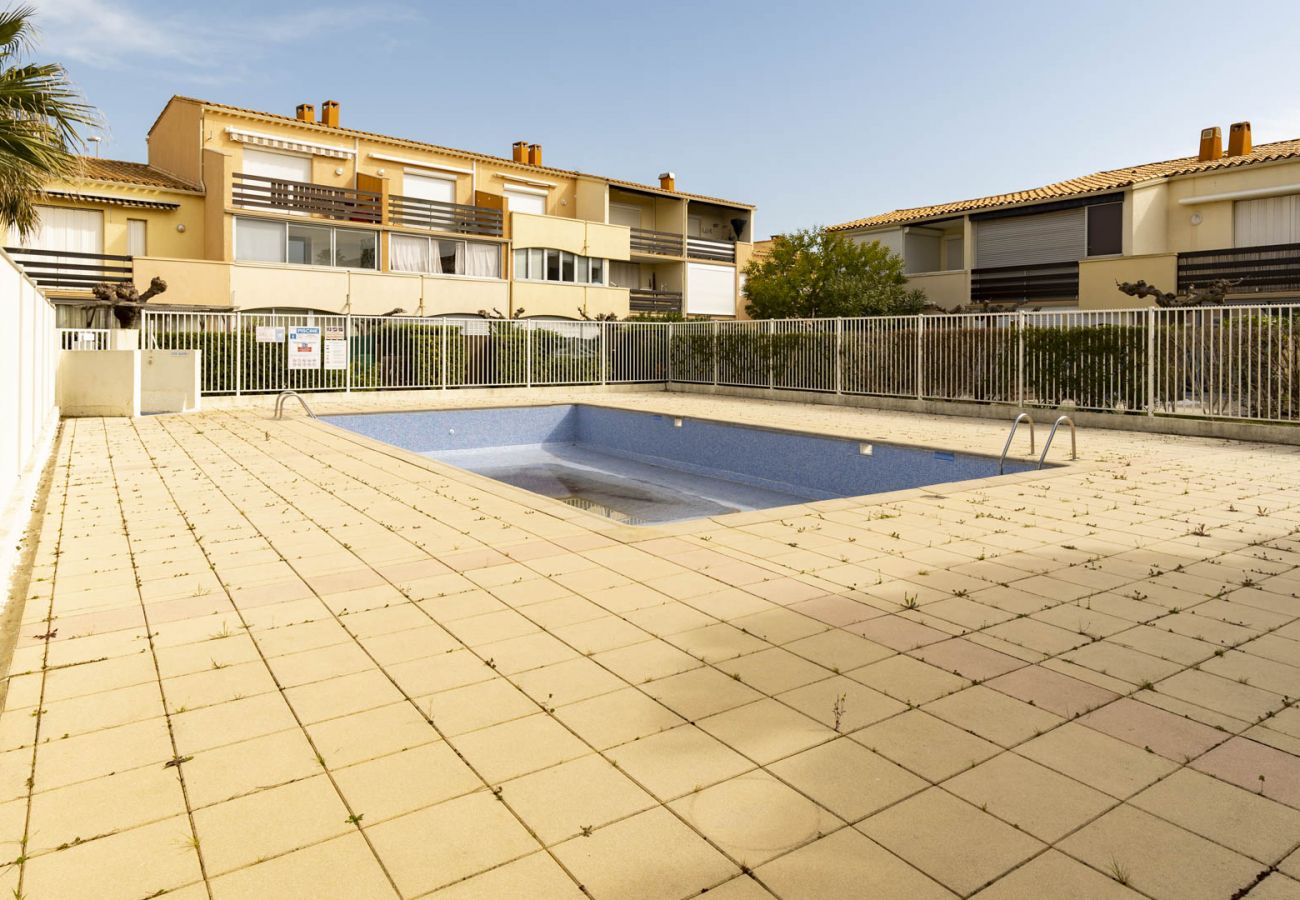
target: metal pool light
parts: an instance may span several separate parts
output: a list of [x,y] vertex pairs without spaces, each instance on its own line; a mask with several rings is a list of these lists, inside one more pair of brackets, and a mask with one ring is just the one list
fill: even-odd
[[865,442],[859,442],[859,455],[869,456],[873,455],[873,444]]
[[675,428],[679,428],[683,427],[683,418],[679,417],[675,417],[673,420],[673,424]]

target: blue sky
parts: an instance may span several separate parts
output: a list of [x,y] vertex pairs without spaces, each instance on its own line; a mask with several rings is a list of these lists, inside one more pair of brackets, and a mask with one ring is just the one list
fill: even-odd
[[145,132],[169,96],[176,92],[290,115],[298,102],[338,99],[346,126],[507,156],[513,140],[543,143],[546,164],[648,182],[666,168],[676,171],[680,189],[756,203],[759,235],[836,222],[887,210],[1029,187],[1089,172],[1194,153],[1200,128],[1250,119],[1256,143],[1300,136],[1300,93],[1295,90],[1294,55],[1300,40],[1300,4],[1264,2],[989,3],[767,2],[429,2],[148,2],[144,0],[35,0],[43,40],[37,58],[61,61],[108,122],[101,155],[143,161]]

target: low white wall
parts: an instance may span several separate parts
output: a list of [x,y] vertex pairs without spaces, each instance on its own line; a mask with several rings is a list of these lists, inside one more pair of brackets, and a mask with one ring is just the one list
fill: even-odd
[[141,350],[106,350],[102,351],[61,351],[58,369],[58,404],[63,417],[107,417],[139,416],[141,411]]
[[141,352],[140,369],[140,408],[143,413],[171,413],[197,411],[200,407],[201,377],[201,350],[147,350]]
[[7,253],[0,251],[0,307],[5,313],[5,327],[0,328],[0,592],[0,604],[8,594],[22,536],[27,527],[39,479],[49,454],[59,415],[55,400],[56,367],[58,355],[54,308],[31,279],[23,275]]

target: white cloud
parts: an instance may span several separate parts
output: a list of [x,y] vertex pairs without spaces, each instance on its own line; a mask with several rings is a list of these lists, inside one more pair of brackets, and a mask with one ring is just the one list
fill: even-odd
[[[171,75],[208,83],[229,80],[247,58],[285,44],[324,35],[355,18],[356,7],[318,7],[304,12],[243,15],[222,22],[210,9],[188,9],[146,12],[122,0],[39,0],[36,19],[42,54],[99,68],[155,68],[159,62],[172,63]],[[400,21],[408,16],[400,10],[389,16],[390,21]]]

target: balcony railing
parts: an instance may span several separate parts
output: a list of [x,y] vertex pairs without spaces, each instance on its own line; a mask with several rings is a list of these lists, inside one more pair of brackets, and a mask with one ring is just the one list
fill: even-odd
[[382,205],[380,193],[292,181],[244,173],[233,173],[232,200],[234,205],[246,208],[279,211],[312,215],[337,220],[379,224],[382,219]]
[[684,241],[684,235],[636,227],[631,227],[630,249],[634,252],[656,255],[675,256],[679,257],[683,255]]
[[735,242],[714,240],[695,237],[687,237],[687,256],[696,259],[713,260],[731,262],[735,262]]
[[464,234],[499,236],[503,235],[503,224],[504,216],[502,210],[470,205],[465,205],[398,195],[392,195],[389,200],[390,223],[394,224]]
[[630,311],[635,312],[664,312],[681,313],[683,296],[681,292],[660,290],[640,289],[630,289]]
[[1241,282],[1230,289],[1230,293],[1300,291],[1300,243],[1178,253],[1177,261],[1177,289],[1182,292],[1192,285],[1204,287],[1217,280],[1224,279]]
[[133,258],[129,256],[7,247],[6,251],[23,270],[31,278],[42,288],[56,290],[91,290],[96,284],[130,282],[133,277]]
[[1077,261],[1021,266],[974,268],[971,274],[971,301],[976,302],[995,303],[1077,299],[1079,291],[1079,269]]

